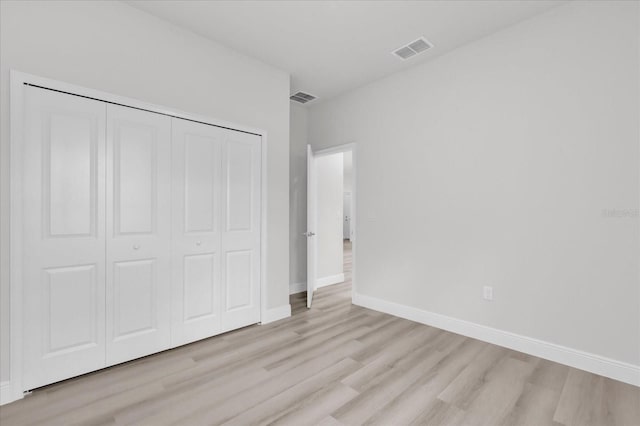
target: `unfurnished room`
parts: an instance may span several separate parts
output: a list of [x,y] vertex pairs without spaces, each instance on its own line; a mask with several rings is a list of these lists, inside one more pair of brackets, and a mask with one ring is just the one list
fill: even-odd
[[542,426],[640,426],[640,0],[381,0],[377,1],[53,0],[0,0],[0,425],[41,425]]

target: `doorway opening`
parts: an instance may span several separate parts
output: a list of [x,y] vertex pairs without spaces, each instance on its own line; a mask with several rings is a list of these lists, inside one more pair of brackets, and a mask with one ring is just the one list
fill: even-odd
[[321,306],[323,293],[329,295],[340,291],[352,300],[355,288],[356,213],[355,144],[347,144],[315,152],[308,146],[307,167],[307,254],[307,308],[311,308],[317,292],[316,302]]

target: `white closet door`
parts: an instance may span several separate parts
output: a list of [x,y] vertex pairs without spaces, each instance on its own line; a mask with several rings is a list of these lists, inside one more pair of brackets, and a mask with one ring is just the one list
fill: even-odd
[[106,324],[107,342],[107,364],[112,365],[163,350],[170,347],[171,308],[170,303],[171,172],[170,155],[171,119],[167,116],[115,105],[107,105],[107,268],[106,278],[107,294]]
[[220,314],[221,305],[220,232],[222,168],[221,151],[223,132],[220,128],[179,119],[172,119],[173,198],[172,267],[172,346],[176,346],[221,333]]
[[33,87],[24,87],[26,94],[23,163],[23,228],[24,352],[24,389],[31,389],[105,367],[105,324],[104,320],[105,292],[105,222],[104,211],[105,179],[105,103]]
[[223,201],[222,218],[221,260],[222,278],[222,327],[224,331],[233,329],[260,322],[260,261],[261,171],[261,138],[255,135],[223,129],[224,141],[222,148],[222,171],[223,175],[222,196]]

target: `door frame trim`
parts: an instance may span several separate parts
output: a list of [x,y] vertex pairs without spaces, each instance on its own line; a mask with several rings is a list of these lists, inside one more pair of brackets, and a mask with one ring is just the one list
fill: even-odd
[[140,109],[173,117],[257,135],[261,137],[261,181],[260,284],[259,288],[260,308],[260,323],[264,319],[267,312],[266,304],[267,274],[267,201],[268,195],[267,166],[268,138],[266,130],[254,128],[146,102],[85,87],[17,71],[12,69],[10,75],[10,180],[9,246],[10,316],[10,364],[9,368],[10,395],[8,400],[1,403],[7,403],[23,398],[25,391],[22,387],[23,380],[23,337],[22,234],[22,166],[23,127],[25,118],[24,109],[25,85],[30,85],[115,104]]
[[352,178],[351,201],[351,233],[352,255],[352,266],[351,279],[352,283],[351,290],[351,298],[352,304],[357,293],[356,268],[357,234],[357,154],[357,144],[354,142],[344,144],[336,145],[314,151],[314,157],[320,157],[339,153],[352,152]]

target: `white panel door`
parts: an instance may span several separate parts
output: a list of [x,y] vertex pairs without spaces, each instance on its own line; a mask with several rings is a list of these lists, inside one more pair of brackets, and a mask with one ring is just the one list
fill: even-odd
[[351,192],[344,192],[343,201],[343,214],[344,218],[343,229],[343,239],[351,240]]
[[170,304],[171,172],[170,156],[171,118],[167,116],[110,104],[107,109],[107,199],[106,230],[107,234],[106,309],[107,365],[112,365],[170,348],[171,308]]
[[105,367],[105,323],[104,319],[105,293],[105,103],[38,88],[25,87],[25,133],[22,170],[23,174],[23,228],[24,362],[23,388],[27,390]]
[[172,256],[172,346],[177,346],[221,333],[220,313],[221,307],[220,268],[222,165],[221,149],[224,131],[217,127],[179,119],[172,119],[173,204]]
[[316,159],[310,145],[307,148],[307,230],[306,234],[307,240],[307,307],[311,308],[314,291],[316,290],[317,262],[317,240],[316,236],[317,222],[317,196]]
[[221,252],[222,322],[223,331],[229,330],[260,322],[260,285],[261,169],[261,140],[260,136],[229,130],[223,130],[222,157],[222,193],[223,205],[221,219],[222,225]]

